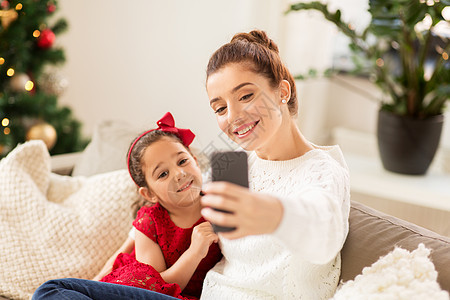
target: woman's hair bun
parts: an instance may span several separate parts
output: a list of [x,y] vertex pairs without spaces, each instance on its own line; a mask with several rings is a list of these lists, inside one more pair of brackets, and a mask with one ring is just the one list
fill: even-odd
[[239,33],[233,36],[233,37],[230,43],[232,43],[238,41],[244,41],[252,43],[257,43],[277,53],[279,53],[278,47],[274,41],[270,39],[264,31],[260,30],[254,30],[247,33]]

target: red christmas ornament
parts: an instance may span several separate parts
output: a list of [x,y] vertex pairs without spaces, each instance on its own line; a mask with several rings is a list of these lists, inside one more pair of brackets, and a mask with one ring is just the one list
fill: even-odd
[[38,47],[45,49],[49,48],[53,45],[55,38],[55,34],[49,29],[44,29],[46,30],[42,30],[37,42]]
[[56,8],[56,5],[54,4],[49,4],[47,8],[48,13],[52,13],[55,12]]
[[9,1],[5,0],[1,1],[1,8],[6,10],[9,9],[10,5]]

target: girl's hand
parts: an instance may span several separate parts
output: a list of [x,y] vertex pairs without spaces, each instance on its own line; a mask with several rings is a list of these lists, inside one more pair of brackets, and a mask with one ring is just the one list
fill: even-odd
[[[280,223],[283,215],[283,207],[280,201],[275,197],[265,194],[253,192],[246,188],[227,182],[210,182],[204,190],[205,194],[201,199],[202,205],[207,207],[202,209],[202,213],[203,217],[212,223],[223,226],[232,227],[236,227],[236,230],[229,232],[221,232],[220,235],[228,239],[234,239],[243,237],[248,235],[265,234],[274,232]],[[211,207],[217,208],[231,212],[231,214],[224,213],[213,210]]]
[[191,244],[189,249],[198,255],[202,260],[207,255],[210,245],[214,242],[218,243],[219,239],[217,235],[213,230],[211,224],[208,222],[204,222],[194,227],[191,238]]

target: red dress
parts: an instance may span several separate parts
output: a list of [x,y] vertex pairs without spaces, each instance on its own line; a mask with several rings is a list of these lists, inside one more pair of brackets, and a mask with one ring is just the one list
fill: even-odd
[[[111,273],[103,277],[101,281],[137,287],[147,289],[182,299],[194,299],[200,297],[203,281],[207,273],[222,257],[220,250],[217,243],[213,243],[210,247],[207,255],[199,264],[193,275],[184,290],[182,292],[178,284],[165,282],[157,271],[152,266],[136,261],[134,249],[131,254],[125,253],[119,254],[114,263]],[[158,204],[151,206],[144,206],[138,211],[137,216],[133,223],[134,227],[159,245],[162,251],[166,264],[169,269],[189,247],[193,228],[197,225],[205,221],[202,216],[191,228],[186,229],[177,227],[171,220],[166,209]]]

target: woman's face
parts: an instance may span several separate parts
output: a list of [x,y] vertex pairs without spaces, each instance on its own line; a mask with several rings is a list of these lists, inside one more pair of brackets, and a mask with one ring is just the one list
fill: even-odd
[[287,96],[288,91],[282,88],[273,88],[267,78],[251,71],[240,64],[228,64],[223,68],[209,76],[206,85],[211,107],[215,113],[220,129],[243,148],[247,150],[253,150],[257,151],[265,148],[276,141],[277,132],[280,130],[283,118],[283,114],[289,114],[287,108],[286,104],[282,105],[281,100]]
[[163,137],[146,148],[143,155],[143,168],[146,181],[148,185],[155,202],[160,202],[160,204],[168,210],[191,206],[198,201],[202,183],[201,172],[196,160],[180,142],[168,137]]

